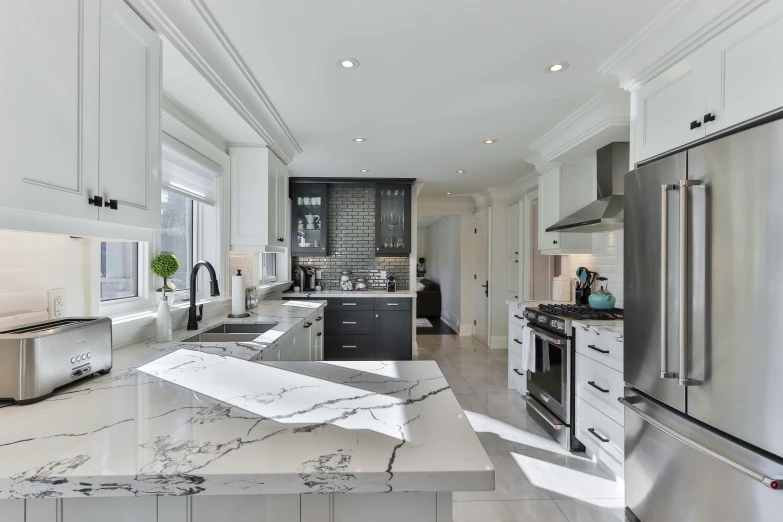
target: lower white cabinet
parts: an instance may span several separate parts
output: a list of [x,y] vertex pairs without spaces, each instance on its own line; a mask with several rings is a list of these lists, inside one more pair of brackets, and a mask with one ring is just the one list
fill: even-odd
[[62,500],[62,522],[158,522],[157,497],[87,497],[85,498],[67,498]]
[[[237,495],[235,496],[196,496],[192,498],[192,515],[189,522],[216,522],[220,521],[241,522],[300,522],[300,495]],[[168,522],[163,519],[157,522]]]
[[508,341],[508,389],[514,389],[523,396],[527,393],[526,382],[526,373],[522,368],[522,331],[528,322],[521,315],[523,307],[513,303],[509,308]]
[[25,500],[0,500],[0,520],[7,522],[25,522]]

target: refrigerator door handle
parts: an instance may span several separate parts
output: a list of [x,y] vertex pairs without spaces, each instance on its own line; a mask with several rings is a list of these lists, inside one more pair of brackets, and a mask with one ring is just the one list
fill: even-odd
[[688,378],[688,357],[687,342],[689,333],[687,320],[689,287],[688,266],[688,247],[689,243],[688,230],[688,200],[689,192],[688,187],[700,185],[704,182],[697,180],[679,180],[680,192],[679,254],[679,277],[678,300],[680,304],[679,309],[679,385],[684,386],[693,386],[701,384],[699,380]]
[[645,421],[669,436],[697,451],[724,463],[768,488],[774,490],[780,490],[783,486],[783,478],[776,478],[768,477],[760,473],[730,459],[692,440],[653,418],[635,406],[625,398],[618,398],[619,402],[631,412],[638,416]]
[[664,379],[677,379],[678,373],[669,370],[668,361],[668,263],[669,252],[668,245],[669,240],[668,235],[668,195],[669,191],[677,190],[678,186],[671,184],[662,184],[661,189],[661,277],[660,300],[661,309],[660,316],[661,320],[660,359],[661,368],[660,373],[660,377]]

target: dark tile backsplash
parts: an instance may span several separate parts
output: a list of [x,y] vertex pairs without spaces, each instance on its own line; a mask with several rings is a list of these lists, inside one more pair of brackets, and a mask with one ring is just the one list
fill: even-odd
[[344,270],[351,270],[354,283],[357,277],[366,277],[370,289],[385,289],[386,282],[381,276],[382,269],[396,276],[398,290],[409,289],[409,257],[375,257],[375,190],[373,185],[333,184],[329,186],[328,227],[328,257],[294,256],[292,264],[310,266],[322,271],[321,283],[325,289],[339,289],[340,272]]

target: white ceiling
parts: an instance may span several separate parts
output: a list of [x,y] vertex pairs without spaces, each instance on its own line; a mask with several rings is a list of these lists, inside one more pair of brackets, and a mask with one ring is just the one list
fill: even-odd
[[[356,0],[304,0],[283,2],[276,0],[202,0],[208,10],[276,108],[304,151],[293,159],[291,170],[298,176],[416,177],[427,183],[421,195],[470,194],[488,186],[504,186],[534,169],[525,162],[532,142],[600,90],[617,86],[616,79],[598,74],[598,66],[669,4],[670,0],[449,0],[398,0],[394,2],[371,2]],[[335,63],[346,56],[359,60],[362,66],[353,70],[340,69]],[[544,71],[549,64],[562,60],[572,64],[566,71],[554,75]],[[486,137],[500,140],[491,146],[480,143]],[[368,141],[357,145],[350,140],[360,135]]]

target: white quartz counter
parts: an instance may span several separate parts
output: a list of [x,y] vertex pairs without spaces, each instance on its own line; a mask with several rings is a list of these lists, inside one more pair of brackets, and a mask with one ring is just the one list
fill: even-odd
[[623,320],[580,320],[574,319],[572,321],[574,328],[591,329],[601,332],[609,333],[617,338],[617,340],[622,341],[624,333]]
[[[113,371],[60,390],[46,400],[26,406],[0,405],[0,499],[102,496],[273,494],[414,491],[491,490],[494,486],[494,469],[436,363],[429,361],[375,362],[248,362],[250,358],[263,359],[267,348],[310,314],[314,309],[285,306],[281,302],[263,302],[256,316],[238,322],[279,321],[280,325],[249,345],[230,343],[140,343],[115,351]],[[182,331],[179,340],[194,334]]]
[[322,291],[302,292],[295,292],[291,291],[283,293],[283,298],[289,298],[304,297],[315,298],[322,297],[326,298],[333,297],[361,297],[384,298],[411,298],[416,297],[416,292],[407,290],[399,290],[395,292],[388,292],[385,290],[369,290],[359,291],[355,290],[351,291],[335,290],[320,290]]

